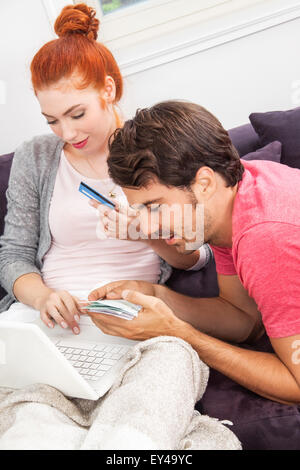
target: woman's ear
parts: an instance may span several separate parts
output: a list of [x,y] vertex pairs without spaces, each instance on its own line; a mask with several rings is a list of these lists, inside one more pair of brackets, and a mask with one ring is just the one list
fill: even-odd
[[105,79],[105,83],[103,88],[102,88],[100,96],[102,107],[106,105],[113,104],[115,100],[116,94],[116,87],[115,82],[111,76],[107,75]]

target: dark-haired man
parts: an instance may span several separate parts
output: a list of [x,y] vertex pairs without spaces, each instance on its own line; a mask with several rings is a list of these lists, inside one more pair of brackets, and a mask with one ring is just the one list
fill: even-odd
[[[171,232],[165,242],[187,252],[191,240],[195,246],[204,242],[211,243],[215,256],[220,294],[217,298],[190,298],[172,291],[164,286],[138,281],[122,281],[109,284],[93,292],[89,298],[110,297],[122,297],[144,307],[138,318],[130,322],[103,315],[92,315],[93,321],[106,333],[142,340],[150,337],[162,335],[178,336],[190,343],[203,361],[242,385],[263,396],[282,403],[300,403],[300,171],[272,162],[255,161],[242,163],[226,132],[217,119],[202,107],[189,103],[170,101],[140,111],[117,132],[110,146],[109,169],[114,182],[122,186],[130,204],[139,208],[141,229],[151,236],[154,230],[148,219],[154,212],[176,204],[181,209],[183,230],[178,237],[178,226],[171,217],[167,227],[160,217],[158,227],[161,236],[169,228]],[[246,350],[232,344],[257,339],[265,330],[270,338],[275,354]],[[191,239],[190,235],[197,225],[200,216],[204,233]],[[192,216],[187,224],[183,216],[186,207],[192,208]],[[203,208],[203,213],[195,211],[198,206]]]

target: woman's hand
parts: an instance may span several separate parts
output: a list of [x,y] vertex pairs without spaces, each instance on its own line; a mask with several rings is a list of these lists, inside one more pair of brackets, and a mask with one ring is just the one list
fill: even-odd
[[66,291],[49,291],[45,295],[38,298],[35,305],[36,309],[40,311],[40,317],[47,327],[53,328],[54,326],[53,320],[63,328],[67,328],[69,326],[75,335],[80,333],[79,323],[80,319],[80,306],[78,303],[79,299]]
[[[138,212],[128,206],[122,206],[117,202],[115,202],[115,208],[113,209],[108,207],[93,200],[88,201],[92,206],[98,210],[99,215],[102,222],[105,234],[109,238],[114,238],[119,239],[136,241],[138,239],[140,240]],[[131,226],[132,230],[129,230],[129,226]]]

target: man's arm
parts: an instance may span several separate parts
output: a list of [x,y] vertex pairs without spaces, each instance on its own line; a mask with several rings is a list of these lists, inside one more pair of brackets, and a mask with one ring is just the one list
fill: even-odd
[[273,348],[280,359],[286,366],[293,375],[300,388],[300,334],[287,337],[279,338],[270,338]]
[[[123,298],[143,307],[137,318],[131,321],[91,312],[89,314],[96,325],[106,334],[115,335],[137,340],[144,340],[152,337],[163,336],[175,336],[183,339],[191,345],[207,365],[219,371],[241,385],[266,398],[285,404],[300,404],[300,387],[295,378],[295,373],[274,354],[254,351],[243,349],[207,335],[197,330],[189,324],[179,319],[163,301],[155,297],[143,294],[139,292],[124,290]],[[276,349],[280,343],[281,354],[288,354],[288,348],[284,342],[285,338],[273,342]],[[293,339],[292,345],[295,341],[300,341],[300,334]],[[293,357],[300,361],[300,351]]]
[[[285,404],[300,404],[300,381],[299,364],[297,370],[298,382],[289,367],[284,363],[274,354],[248,350],[240,348],[236,346],[225,343],[215,338],[210,337],[196,330],[187,324],[180,335],[180,337],[188,342],[196,350],[200,357],[208,366],[212,367],[246,388],[266,398]],[[284,354],[288,354],[287,347]],[[300,335],[297,336],[300,344]]]
[[246,340],[254,340],[262,334],[264,330],[261,320],[261,316],[257,309],[256,303],[251,299],[239,280],[238,276],[232,276],[218,275],[219,292],[219,296],[215,298],[192,298],[175,292],[162,285],[155,285],[155,296],[159,298],[165,302],[179,318],[189,323],[199,330],[209,335],[226,341],[237,342],[243,342]]

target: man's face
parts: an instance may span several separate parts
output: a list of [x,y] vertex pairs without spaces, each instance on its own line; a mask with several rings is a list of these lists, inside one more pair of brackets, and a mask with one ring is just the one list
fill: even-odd
[[198,201],[193,191],[174,187],[168,187],[156,182],[152,182],[145,188],[141,188],[133,189],[123,188],[125,194],[131,207],[138,210],[140,223],[139,229],[145,236],[145,238],[155,239],[162,238],[169,245],[175,246],[178,252],[187,253],[200,247],[204,242],[204,208],[202,202]]

